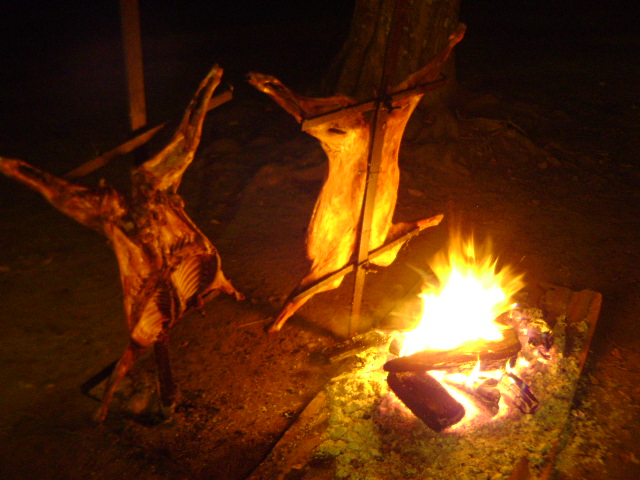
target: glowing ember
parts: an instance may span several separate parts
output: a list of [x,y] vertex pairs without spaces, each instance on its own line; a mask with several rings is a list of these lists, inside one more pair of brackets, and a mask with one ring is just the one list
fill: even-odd
[[523,287],[522,275],[515,275],[509,266],[497,271],[497,261],[488,250],[488,244],[477,254],[472,237],[465,242],[460,235],[455,235],[448,250],[438,254],[430,266],[439,281],[439,285],[427,285],[420,296],[423,300],[423,309],[422,318],[417,328],[405,334],[401,355],[408,355],[423,350],[446,350],[454,348],[467,341],[482,339],[490,341],[503,339],[502,327],[494,321],[498,316],[512,308],[513,301],[511,297]]

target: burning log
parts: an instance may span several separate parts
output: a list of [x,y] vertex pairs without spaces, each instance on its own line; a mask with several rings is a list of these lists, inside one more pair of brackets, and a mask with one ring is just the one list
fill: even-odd
[[[108,380],[101,406],[96,415],[98,421],[104,421],[111,400],[118,385],[142,352],[150,346],[166,343],[169,331],[188,309],[202,307],[206,296],[218,289],[241,300],[245,297],[231,285],[222,272],[220,257],[215,247],[186,214],[183,200],[177,193],[183,174],[192,161],[200,139],[203,122],[211,96],[220,82],[223,70],[216,65],[202,82],[186,112],[182,122],[169,144],[159,154],[132,170],[132,192],[129,198],[104,184],[92,189],[77,185],[40,170],[20,160],[0,158],[0,172],[25,184],[42,195],[58,210],[82,224],[103,234],[109,239],[117,257],[124,297],[124,309],[131,340]],[[166,370],[169,358],[157,358],[159,370]],[[163,398],[172,398],[172,385],[165,385],[167,391]],[[161,371],[161,378],[170,379],[166,371]]]
[[379,331],[373,330],[362,334],[357,335],[342,342],[326,348],[322,350],[322,355],[332,364],[343,361],[347,358],[352,357],[372,347],[379,347],[388,343],[389,336]]
[[533,393],[529,385],[522,379],[511,372],[507,372],[505,376],[503,376],[502,380],[505,402],[509,405],[516,408],[526,414],[532,414],[536,412],[539,405],[539,403],[536,397]]
[[497,341],[486,341],[482,340],[467,342],[455,348],[448,350],[425,350],[409,355],[393,359],[385,363],[384,370],[390,372],[424,371],[433,370],[444,370],[449,369],[480,360],[484,364],[498,363],[502,365],[510,358],[518,354],[521,348],[520,342],[516,331],[512,329],[507,329],[503,331],[504,339]]
[[492,378],[479,379],[472,382],[456,382],[447,377],[445,382],[467,393],[473,402],[494,417],[499,411],[499,403],[502,396],[499,387],[499,380]]
[[502,396],[498,387],[499,381],[491,378],[480,383],[472,389],[471,394],[482,406],[494,416],[499,412],[499,403]]
[[[354,256],[364,200],[371,138],[371,118],[365,117],[362,108],[344,109],[356,105],[356,100],[343,95],[324,98],[312,98],[296,94],[274,77],[258,73],[250,73],[248,80],[250,84],[268,95],[299,122],[333,112],[340,113],[320,123],[314,123],[305,130],[319,140],[329,160],[329,170],[316,203],[307,232],[307,256],[312,261],[311,269],[288,298],[272,326],[271,331],[280,330],[288,318],[312,296],[295,297],[323,278],[343,268]],[[376,194],[376,203],[371,226],[370,249],[373,250],[415,228],[423,229],[439,224],[444,216],[438,215],[419,221],[392,225],[399,181],[398,153],[405,126],[423,94],[419,91],[410,91],[414,87],[437,80],[441,69],[454,47],[464,36],[464,25],[451,36],[448,46],[427,65],[390,91],[393,93],[403,92],[388,102],[389,111],[383,140],[384,144]],[[392,263],[401,247],[401,244],[370,261],[376,265],[387,266]],[[339,278],[313,293],[337,288],[343,280]]]
[[405,405],[432,430],[439,432],[459,422],[465,416],[465,410],[462,404],[456,401],[438,381],[426,372],[390,372],[387,378],[387,382],[390,388]]

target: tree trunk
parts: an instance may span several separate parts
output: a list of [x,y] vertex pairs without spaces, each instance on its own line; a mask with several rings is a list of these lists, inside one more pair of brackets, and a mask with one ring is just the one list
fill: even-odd
[[[341,51],[334,60],[323,82],[323,91],[328,94],[342,93],[362,101],[375,97],[380,87],[384,59],[395,6],[403,4],[402,0],[357,0],[350,31]],[[394,75],[390,78],[389,85],[396,85],[412,73],[418,70],[446,47],[449,35],[457,29],[460,0],[427,1],[423,0],[406,0],[407,9],[400,39],[400,46]],[[437,90],[426,95],[423,104],[428,104],[447,96],[455,77],[454,63],[451,58],[442,71],[450,80],[448,88]]]

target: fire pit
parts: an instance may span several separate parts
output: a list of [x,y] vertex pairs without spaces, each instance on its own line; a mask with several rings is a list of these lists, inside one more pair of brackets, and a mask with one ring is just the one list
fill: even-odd
[[420,323],[409,332],[395,337],[393,349],[400,356],[385,363],[384,370],[389,372],[387,381],[391,389],[412,412],[436,432],[460,424],[477,423],[479,417],[485,422],[508,413],[509,409],[515,407],[523,413],[535,413],[539,403],[527,382],[531,377],[557,358],[550,326],[544,321],[542,312],[536,310],[520,311],[513,302],[513,295],[523,288],[522,276],[514,274],[508,267],[497,270],[496,261],[488,251],[477,253],[472,239],[463,242],[459,235],[454,235],[449,251],[437,256],[431,266],[439,282],[427,285],[422,295],[423,305]]
[[[522,278],[505,268],[497,272],[495,260],[486,255],[477,255],[469,245],[460,243],[431,266],[441,282],[421,292],[425,313],[434,316],[436,297],[447,297],[449,285],[473,277],[486,290],[480,296],[482,301],[493,294],[487,326],[496,331],[467,336],[475,327],[456,327],[446,334],[465,332],[464,340],[440,340],[436,343],[416,342],[414,337],[427,331],[430,341],[439,338],[433,330],[443,326],[420,324],[409,332],[371,332],[364,337],[353,339],[347,344],[362,347],[351,358],[346,372],[334,378],[304,411],[252,478],[264,478],[294,470],[305,479],[304,472],[325,469],[336,478],[413,479],[479,478],[486,479],[528,478],[519,471],[538,478],[549,478],[560,436],[568,419],[571,404],[600,308],[601,294],[590,291],[575,292],[563,287],[544,285],[541,297],[515,305],[511,297],[522,287]],[[472,305],[471,294],[461,297],[459,292],[445,312]],[[478,303],[466,316],[477,319]],[[492,291],[497,284],[503,294]]]

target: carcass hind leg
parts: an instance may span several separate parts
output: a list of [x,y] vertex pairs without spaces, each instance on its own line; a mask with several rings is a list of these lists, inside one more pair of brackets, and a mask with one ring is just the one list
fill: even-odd
[[278,316],[274,322],[269,326],[268,331],[271,332],[278,332],[282,327],[287,320],[305,303],[311,298],[311,296],[307,296],[297,301],[287,301],[281,310]]
[[130,341],[124,353],[118,362],[107,382],[102,402],[100,407],[94,416],[94,420],[100,423],[103,423],[108,413],[109,405],[118,386],[124,377],[131,369],[135,361],[143,350],[143,347],[132,341]]
[[421,231],[427,228],[439,225],[444,217],[443,213],[434,216],[419,220],[410,222],[400,222],[392,225],[387,235],[387,241],[394,240],[416,228],[417,228]]
[[[440,214],[428,218],[410,222],[400,222],[392,225],[387,235],[385,243],[389,243],[394,241],[417,228],[421,231],[427,228],[439,225],[444,217],[444,215]],[[394,261],[399,251],[402,247],[403,243],[399,244],[372,259],[371,263],[380,266],[388,266]]]
[[280,330],[289,317],[290,317],[303,305],[316,294],[338,288],[343,281],[343,277],[338,278],[327,285],[318,288],[317,283],[323,279],[317,277],[316,272],[312,272],[305,277],[289,296],[285,302],[278,316],[268,329],[269,332],[276,332]]
[[237,301],[241,301],[245,299],[245,295],[238,291],[224,275],[220,269],[218,272],[218,276],[216,280],[217,289],[218,288],[224,292],[229,295],[234,295]]

